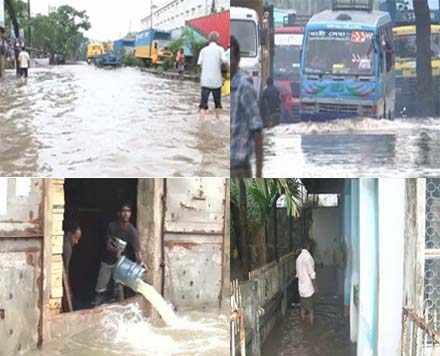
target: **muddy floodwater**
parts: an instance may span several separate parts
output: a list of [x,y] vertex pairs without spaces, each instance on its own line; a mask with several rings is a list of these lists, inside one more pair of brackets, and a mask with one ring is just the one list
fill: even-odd
[[342,315],[342,302],[339,298],[318,298],[316,305],[316,323],[314,328],[310,328],[305,322],[301,321],[300,316],[299,308],[289,308],[285,317],[278,322],[263,345],[262,356],[291,356],[295,355],[308,356],[356,356],[355,347],[350,342],[348,320],[345,320]]
[[0,175],[35,176],[145,176],[153,177],[176,176],[229,176],[229,98],[224,104],[224,112],[220,120],[216,120],[212,111],[207,116],[207,120],[201,123],[198,118],[199,91],[200,87],[198,83],[165,79],[130,68],[112,70],[100,69],[84,64],[30,70],[28,86],[18,86],[14,72],[8,71],[6,80],[0,83]]
[[393,121],[360,118],[354,119],[337,120],[324,123],[304,123],[279,126],[273,129],[265,131],[265,146],[264,177],[286,177],[290,176],[301,177],[376,177],[403,176],[407,177],[440,176],[440,118],[413,119],[401,118]]
[[28,352],[24,356],[158,356],[223,356],[229,354],[229,324],[226,316],[220,316],[214,313],[191,312],[179,314],[180,325],[173,327],[158,325],[142,316],[138,306],[135,304],[123,307],[119,306],[111,307],[97,326],[89,328],[78,334],[52,342],[44,346],[41,350]]

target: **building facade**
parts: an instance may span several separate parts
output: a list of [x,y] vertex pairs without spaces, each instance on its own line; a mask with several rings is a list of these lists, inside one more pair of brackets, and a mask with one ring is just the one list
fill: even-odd
[[215,11],[218,12],[229,9],[229,0],[193,0],[189,1],[185,0],[173,0],[164,2],[161,6],[154,6],[154,0],[153,1],[153,14],[149,14],[145,18],[141,20],[142,29],[150,28],[152,23],[153,27],[154,28],[165,31],[181,31],[184,29],[186,21],[192,19],[204,16],[211,14],[213,5],[215,7]]

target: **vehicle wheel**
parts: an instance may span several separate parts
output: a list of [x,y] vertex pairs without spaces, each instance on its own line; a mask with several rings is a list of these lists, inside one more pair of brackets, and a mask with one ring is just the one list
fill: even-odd
[[145,59],[144,62],[146,67],[149,68],[151,67],[152,61],[149,59]]

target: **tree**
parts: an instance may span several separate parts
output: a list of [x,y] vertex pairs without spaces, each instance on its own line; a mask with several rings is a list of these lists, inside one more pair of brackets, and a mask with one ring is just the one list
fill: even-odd
[[[297,179],[231,179],[231,235],[233,238],[232,245],[235,245],[239,253],[241,265],[242,275],[246,275],[251,265],[262,265],[268,262],[267,243],[266,241],[269,234],[268,228],[272,229],[270,233],[276,238],[276,215],[278,210],[276,205],[278,200],[281,196],[285,196],[286,202],[287,214],[292,217],[299,215],[299,209],[301,198],[301,181]],[[278,251],[275,248],[275,259]],[[250,253],[251,249],[254,253],[251,257]]]
[[34,47],[49,53],[52,57],[55,52],[60,51],[65,53],[67,59],[80,59],[85,57],[85,47],[87,40],[81,31],[87,31],[91,26],[88,16],[85,11],[79,11],[68,5],[64,5],[48,15],[37,14],[31,21],[31,25],[33,34],[33,45]]
[[427,0],[413,0],[414,9],[416,21],[416,45],[417,49],[416,56],[417,92],[416,94],[417,110],[420,116],[433,116],[435,112],[435,106],[433,78],[432,73],[431,50],[431,22],[430,11]]

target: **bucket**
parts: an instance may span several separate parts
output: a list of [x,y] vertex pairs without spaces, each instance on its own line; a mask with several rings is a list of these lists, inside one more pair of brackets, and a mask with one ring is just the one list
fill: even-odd
[[130,287],[130,286],[139,279],[142,279],[145,271],[142,267],[124,256],[122,256],[114,269],[113,273],[113,277],[114,281]]

